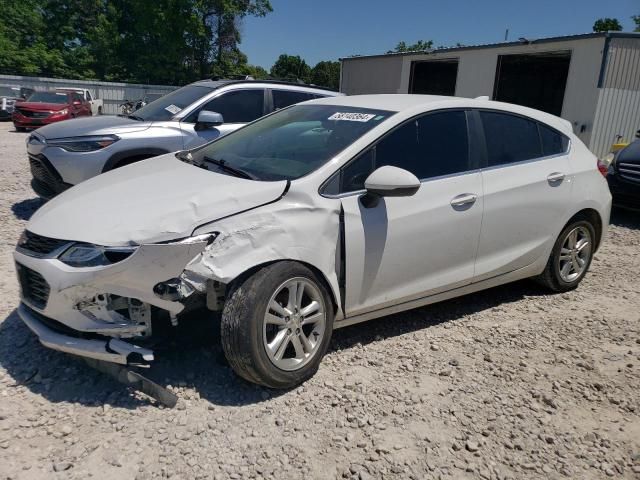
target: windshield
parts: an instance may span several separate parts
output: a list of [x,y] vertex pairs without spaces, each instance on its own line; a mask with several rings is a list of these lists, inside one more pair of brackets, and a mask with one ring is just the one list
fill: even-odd
[[212,92],[214,90],[208,87],[193,85],[188,85],[172,92],[152,102],[138,110],[136,110],[134,116],[138,119],[146,121],[156,121],[169,120],[179,112],[199,99]]
[[20,95],[19,89],[5,86],[0,86],[0,97],[19,97]]
[[68,93],[56,92],[36,92],[27,98],[27,102],[51,103],[58,104],[68,104]]
[[394,112],[343,106],[319,105],[296,105],[257,121],[195,151],[191,152],[191,162],[211,169],[228,170],[235,169],[249,178],[260,180],[278,180],[299,178],[315,170],[367,132],[391,116]]

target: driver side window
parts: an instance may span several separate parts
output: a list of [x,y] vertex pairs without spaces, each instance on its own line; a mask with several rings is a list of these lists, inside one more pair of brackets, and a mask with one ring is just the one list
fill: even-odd
[[464,172],[470,170],[469,149],[466,114],[463,110],[453,110],[433,113],[411,120],[388,134],[341,169],[326,185],[323,193],[330,194],[346,193],[364,190],[364,182],[370,174],[378,168],[388,165],[404,169],[412,173],[421,180]]
[[[247,123],[257,119],[264,115],[264,90],[260,89],[253,89],[251,90],[239,90],[227,92],[213,99],[203,106],[201,110],[206,110],[219,113],[222,115],[225,123]],[[193,121],[197,120],[197,113]]]

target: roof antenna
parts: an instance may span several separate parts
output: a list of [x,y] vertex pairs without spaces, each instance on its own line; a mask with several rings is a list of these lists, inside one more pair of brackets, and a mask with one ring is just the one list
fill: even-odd
[[505,42],[508,41],[509,31],[508,27],[505,32],[504,40]]

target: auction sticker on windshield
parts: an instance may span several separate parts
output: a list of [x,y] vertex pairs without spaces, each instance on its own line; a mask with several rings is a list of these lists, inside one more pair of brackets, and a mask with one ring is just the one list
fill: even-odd
[[376,116],[375,114],[370,114],[351,112],[336,112],[327,119],[330,120],[352,121],[359,122],[367,122]]
[[182,110],[181,108],[173,104],[172,104],[168,106],[164,109],[175,115],[176,114]]

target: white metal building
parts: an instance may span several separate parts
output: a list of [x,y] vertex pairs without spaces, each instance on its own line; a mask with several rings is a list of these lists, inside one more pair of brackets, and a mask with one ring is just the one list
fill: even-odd
[[0,75],[0,85],[28,87],[38,90],[46,90],[65,87],[80,88],[85,88],[89,90],[94,98],[102,99],[104,106],[104,114],[116,114],[120,113],[119,105],[126,100],[137,100],[151,94],[155,95],[168,93],[179,87],[174,86],[134,84],[117,82],[107,82],[92,80],[74,80],[43,77],[36,77],[5,75]]
[[412,52],[342,58],[340,91],[347,94],[392,93],[410,93],[452,95],[464,97],[487,96],[492,99],[524,105],[558,115],[572,122],[574,130],[597,156],[605,155],[619,134],[629,142],[640,127],[640,33],[609,32],[578,35],[484,45],[439,49],[426,52]]

